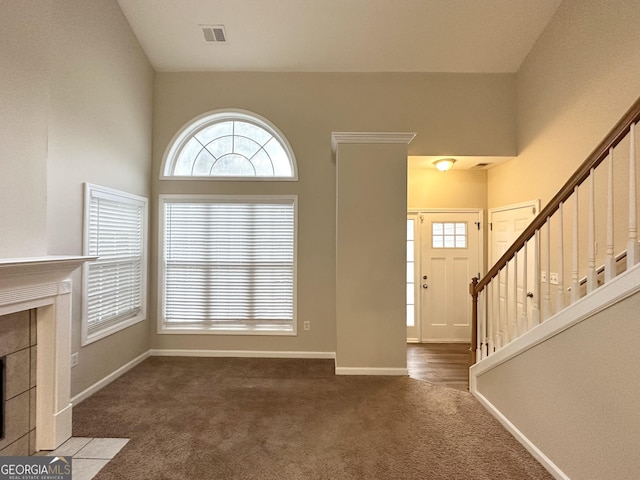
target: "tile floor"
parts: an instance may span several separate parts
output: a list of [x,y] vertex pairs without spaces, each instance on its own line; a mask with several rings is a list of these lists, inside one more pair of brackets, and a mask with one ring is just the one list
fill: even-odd
[[39,452],[38,455],[52,456],[72,456],[72,476],[73,480],[90,480],[125,446],[129,439],[121,438],[102,438],[72,437],[54,451]]

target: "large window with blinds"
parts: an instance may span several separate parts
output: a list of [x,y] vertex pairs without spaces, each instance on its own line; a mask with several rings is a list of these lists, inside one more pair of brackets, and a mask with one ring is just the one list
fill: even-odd
[[85,183],[84,244],[84,255],[97,256],[97,260],[85,264],[83,274],[82,319],[82,346],[130,326],[146,318],[146,255],[148,202],[146,198],[112,189]]
[[164,333],[291,334],[296,334],[296,276],[297,212],[295,196],[228,196],[160,195],[160,220],[161,226],[159,288],[160,305],[159,332]]

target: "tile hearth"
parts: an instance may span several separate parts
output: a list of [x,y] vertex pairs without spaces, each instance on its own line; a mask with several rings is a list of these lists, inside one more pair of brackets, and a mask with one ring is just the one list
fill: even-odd
[[107,464],[112,460],[123,447],[128,443],[129,439],[121,438],[102,438],[72,437],[54,451],[39,452],[37,456],[72,456],[72,474],[73,480],[90,480]]

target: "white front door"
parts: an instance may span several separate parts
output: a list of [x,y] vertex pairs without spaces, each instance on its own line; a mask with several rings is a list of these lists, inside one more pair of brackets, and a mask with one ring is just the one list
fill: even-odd
[[[514,205],[505,206],[489,210],[489,269],[493,266],[526,228],[539,212],[539,201],[533,201]],[[525,296],[524,288],[526,284],[527,293],[533,296],[535,252],[536,245],[532,244],[528,246],[527,259],[527,276],[525,285],[523,250],[519,252],[517,258],[517,267],[512,260],[507,269],[500,274],[497,292],[501,315],[519,321],[523,314],[523,300]],[[513,330],[515,324],[512,320],[510,330],[503,331],[497,326],[501,335],[505,336],[504,341],[517,337],[522,331],[517,332]],[[532,311],[532,301],[527,299],[527,317],[531,319]],[[515,297],[516,311],[506,311],[513,302],[508,299]],[[516,270],[517,280],[512,273]],[[506,323],[505,317],[501,323]]]
[[415,277],[416,322],[407,331],[408,341],[433,342],[468,342],[470,338],[471,300],[469,293],[469,284],[472,278],[480,273],[480,229],[481,213],[477,211],[465,212],[421,212],[408,220],[409,224],[413,220],[414,230],[416,234]]

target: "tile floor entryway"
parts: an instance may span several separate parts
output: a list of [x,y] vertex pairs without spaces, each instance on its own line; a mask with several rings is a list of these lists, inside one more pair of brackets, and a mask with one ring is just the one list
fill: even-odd
[[72,456],[72,476],[73,480],[90,480],[125,446],[129,439],[123,438],[102,438],[72,437],[54,451],[39,452],[37,455],[49,456]]

